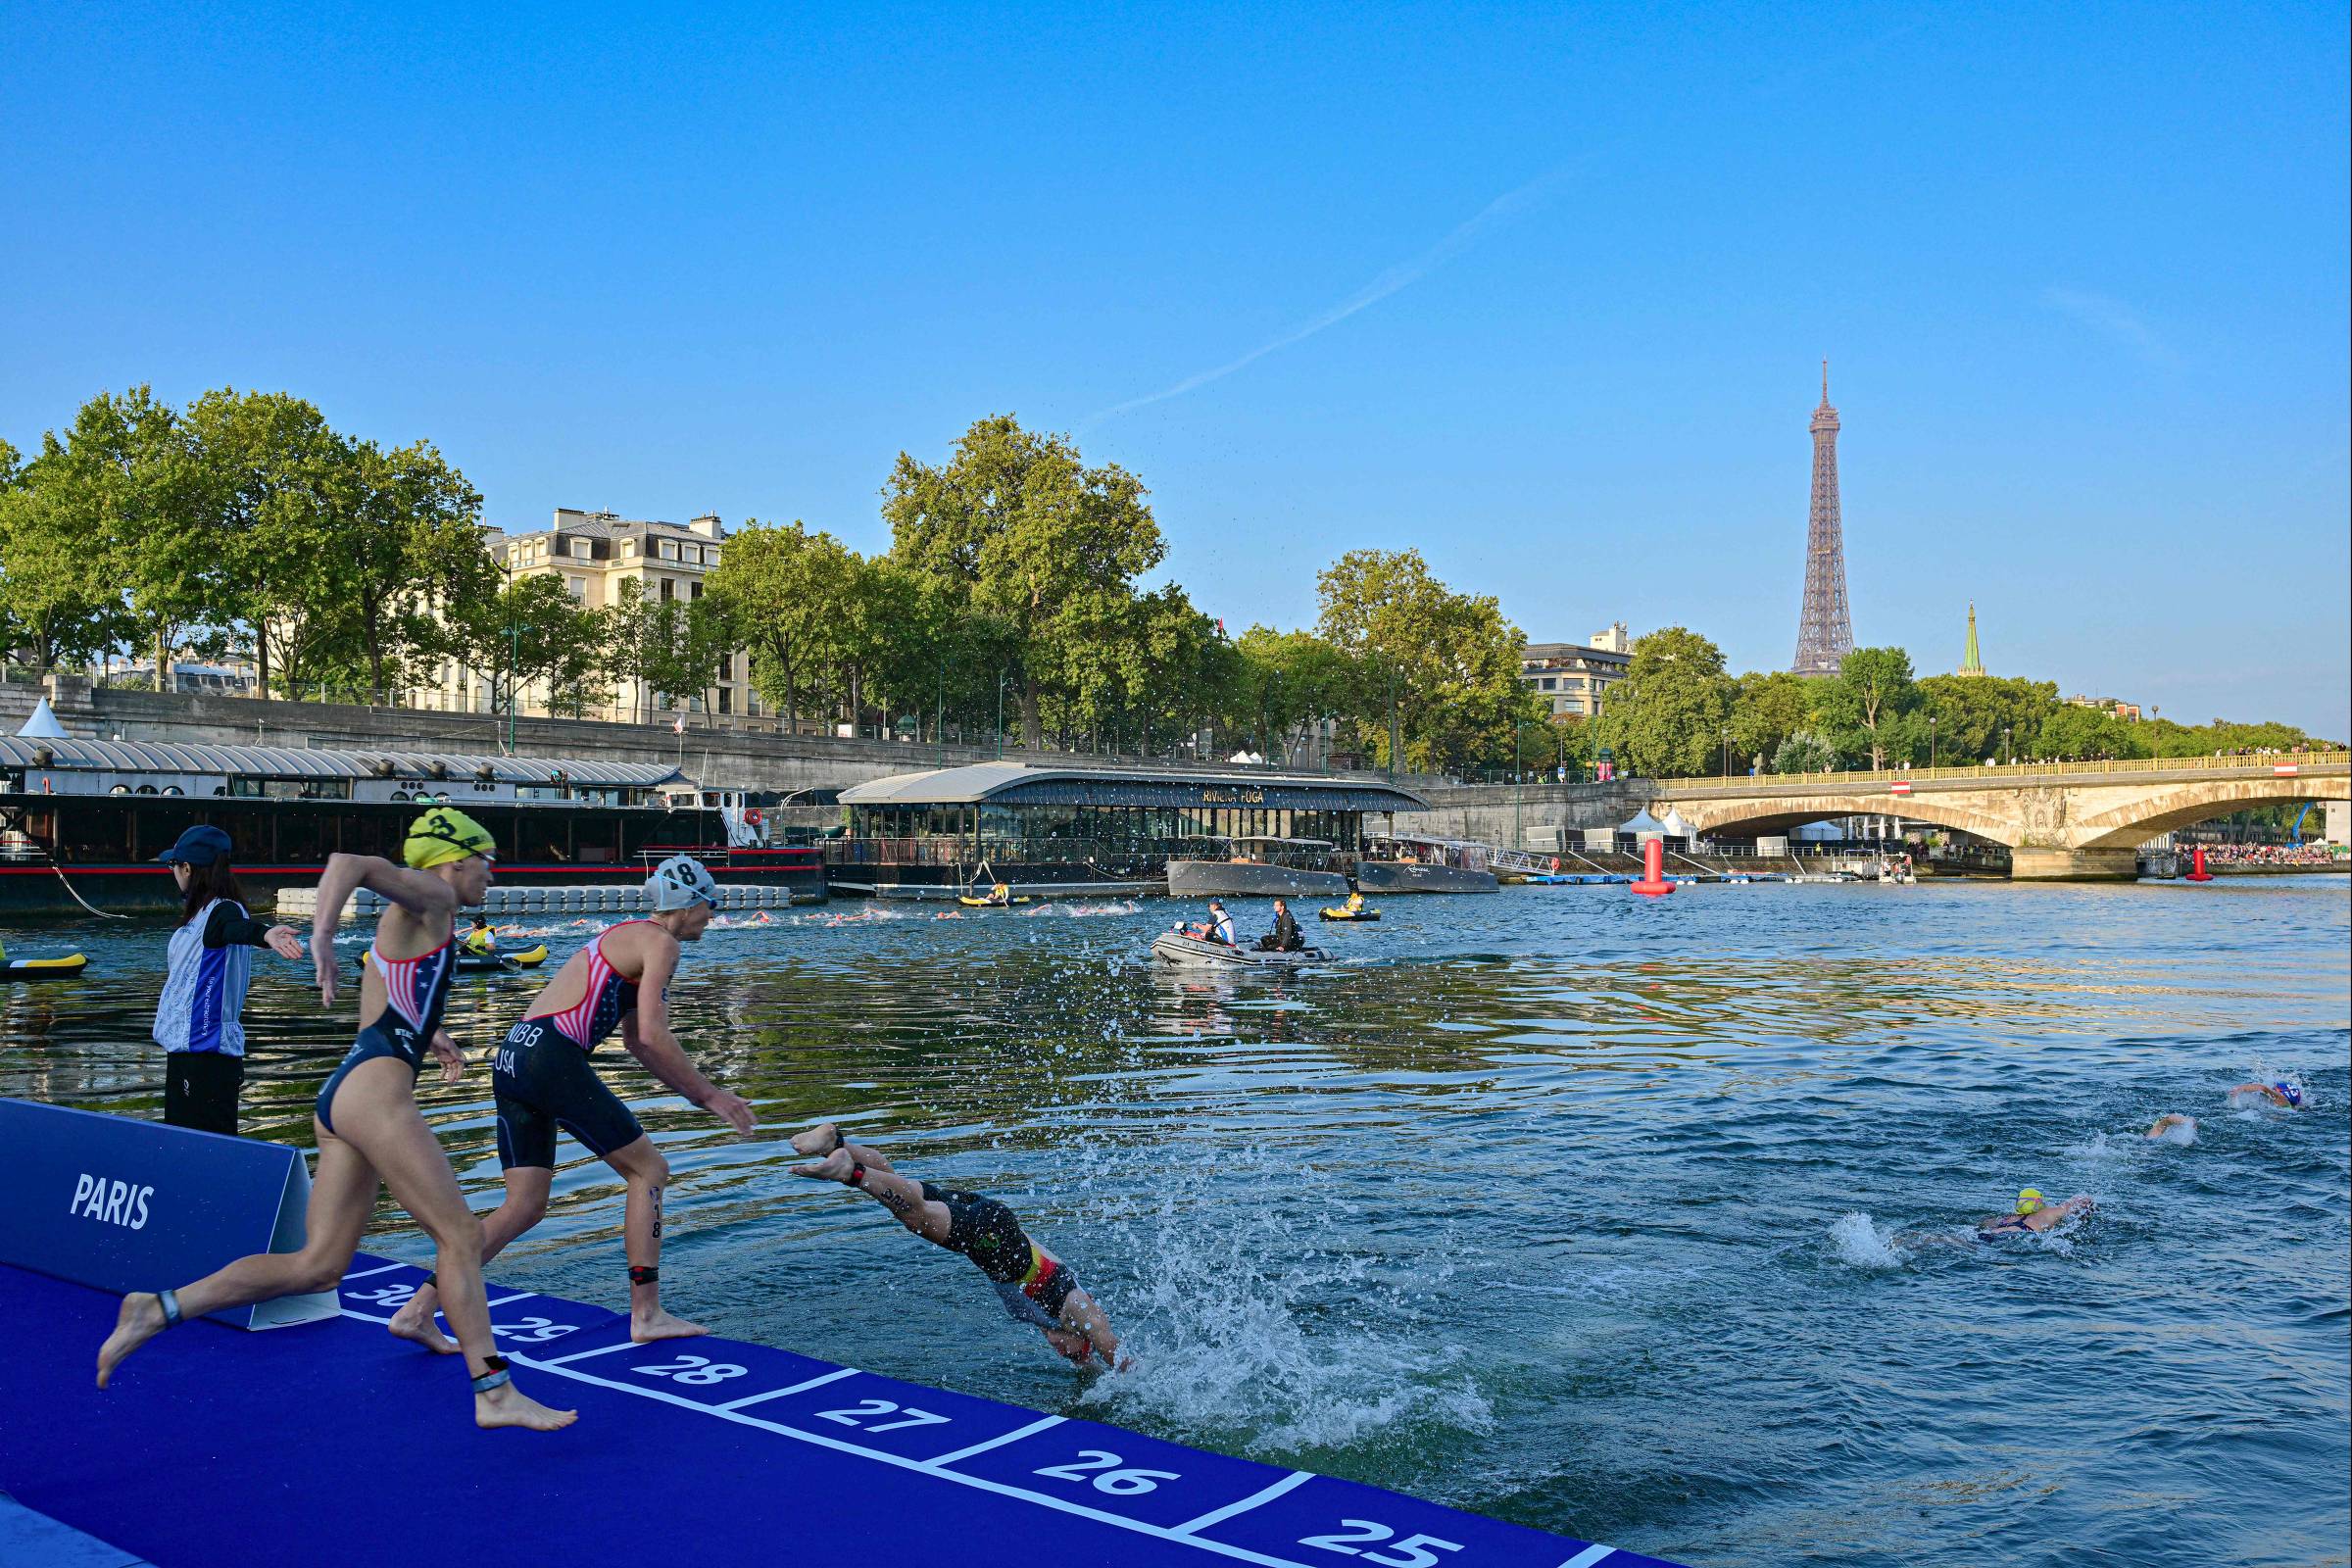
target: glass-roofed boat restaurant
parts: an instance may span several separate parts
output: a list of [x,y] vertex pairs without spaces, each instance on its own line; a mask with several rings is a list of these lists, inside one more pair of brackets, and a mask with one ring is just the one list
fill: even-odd
[[1238,840],[1288,840],[1348,857],[1361,849],[1365,814],[1425,810],[1428,803],[1405,789],[1363,777],[1134,769],[1054,768],[1002,760],[893,776],[847,788],[841,794],[850,840],[868,849],[859,858],[902,863],[949,864],[989,859],[1006,864],[1118,863],[1148,874],[1169,859],[1226,854]]

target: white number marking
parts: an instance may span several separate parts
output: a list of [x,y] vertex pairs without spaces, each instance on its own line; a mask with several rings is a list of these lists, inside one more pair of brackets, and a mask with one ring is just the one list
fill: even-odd
[[[948,1423],[952,1418],[910,1407],[903,1407],[890,1400],[867,1398],[849,1408],[817,1412],[818,1418],[876,1433]],[[874,1417],[901,1413],[906,1419],[875,1423]]]
[[382,1286],[368,1290],[352,1290],[345,1293],[354,1300],[374,1302],[389,1306],[404,1304],[414,1297],[418,1287],[415,1285],[403,1284]]
[[1377,1551],[1364,1549],[1371,1544],[1390,1542],[1395,1533],[1391,1527],[1361,1519],[1343,1519],[1342,1524],[1354,1534],[1341,1533],[1300,1539],[1299,1544],[1352,1556],[1389,1568],[1435,1568],[1439,1561],[1435,1551],[1459,1551],[1463,1545],[1424,1534],[1416,1534]]
[[494,1336],[506,1337],[521,1343],[543,1343],[573,1331],[575,1326],[558,1323],[542,1316],[524,1316],[508,1325],[493,1325]]
[[747,1369],[739,1365],[712,1362],[708,1358],[695,1355],[681,1355],[674,1364],[631,1367],[631,1371],[639,1375],[666,1378],[684,1385],[705,1386],[747,1375]]
[[1031,1473],[1044,1477],[1074,1482],[1090,1482],[1096,1490],[1114,1495],[1133,1495],[1154,1492],[1159,1481],[1180,1479],[1179,1473],[1140,1468],[1119,1468],[1123,1463],[1121,1455],[1103,1450],[1082,1449],[1082,1459],[1063,1464],[1037,1469]]

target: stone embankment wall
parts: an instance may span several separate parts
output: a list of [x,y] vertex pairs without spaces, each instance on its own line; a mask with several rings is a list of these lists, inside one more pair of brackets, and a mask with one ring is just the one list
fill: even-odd
[[1615,828],[1639,814],[1651,797],[1648,781],[1618,781],[1605,784],[1457,785],[1420,789],[1433,808],[1425,812],[1396,814],[1397,829],[1449,838],[1474,840],[1504,848],[1525,849],[1527,833],[1546,827]]
[[[57,682],[52,705],[66,729],[76,737],[140,741],[493,754],[506,751],[507,721],[496,715],[97,688],[70,676]],[[662,723],[639,725],[591,720],[521,717],[514,729],[517,755],[633,762],[672,762],[709,787],[784,791],[806,788],[836,788],[899,773],[997,760],[998,747],[903,743],[700,727],[701,715],[692,715],[682,738]],[[15,733],[49,687],[0,682],[0,731]],[[1011,748],[1002,754],[1007,760],[1076,767],[1134,765],[1134,759]],[[1228,764],[1152,759],[1153,769],[1231,771]]]

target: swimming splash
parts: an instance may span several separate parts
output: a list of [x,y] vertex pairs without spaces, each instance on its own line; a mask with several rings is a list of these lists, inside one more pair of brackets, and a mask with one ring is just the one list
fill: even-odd
[[1828,1235],[1833,1249],[1840,1260],[1852,1267],[1875,1271],[1900,1268],[1910,1260],[1912,1252],[1898,1244],[1894,1232],[1881,1230],[1867,1213],[1852,1211],[1842,1215],[1829,1227]]
[[[1211,1157],[1167,1161],[1156,1198],[1143,1198],[1136,1211],[1096,1221],[1126,1232],[1149,1264],[1142,1282],[1118,1286],[1107,1298],[1135,1357],[1131,1371],[1095,1381],[1081,1401],[1108,1407],[1105,1418],[1173,1430],[1261,1458],[1346,1448],[1384,1429],[1437,1425],[1478,1435],[1494,1430],[1492,1406],[1462,1363],[1466,1353],[1428,1327],[1444,1318],[1450,1267],[1423,1271],[1404,1287],[1374,1278],[1354,1217],[1318,1191],[1315,1172],[1241,1149],[1221,1147]],[[1253,1184],[1267,1200],[1244,1210],[1214,1206],[1192,1191],[1212,1184]]]

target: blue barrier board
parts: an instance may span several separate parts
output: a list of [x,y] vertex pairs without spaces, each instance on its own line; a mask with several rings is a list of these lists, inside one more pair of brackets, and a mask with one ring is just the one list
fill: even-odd
[[[248,1253],[300,1250],[311,1179],[302,1152],[286,1146],[0,1097],[0,1149],[7,1150],[11,1196],[0,1207],[0,1261],[109,1291],[151,1290],[185,1284]],[[320,1293],[224,1310],[216,1319],[255,1330],[330,1317],[338,1311],[332,1294]]]
[[459,1363],[393,1339],[379,1328],[422,1280],[420,1269],[362,1254],[341,1285],[339,1317],[261,1338],[195,1323],[159,1337],[125,1363],[106,1393],[92,1387],[95,1350],[115,1317],[111,1295],[0,1266],[0,1303],[16,1343],[47,1349],[0,1359],[0,1486],[43,1513],[172,1568],[514,1558],[688,1568],[851,1554],[862,1563],[1152,1567],[1224,1560],[1295,1568],[1670,1568],[1647,1557],[1486,1519],[1369,1487],[1183,1447],[1136,1433],[917,1386],[771,1348],[711,1337],[640,1346],[628,1342],[625,1314],[492,1286],[494,1332],[530,1394],[582,1412],[577,1426],[553,1436],[474,1429]]

